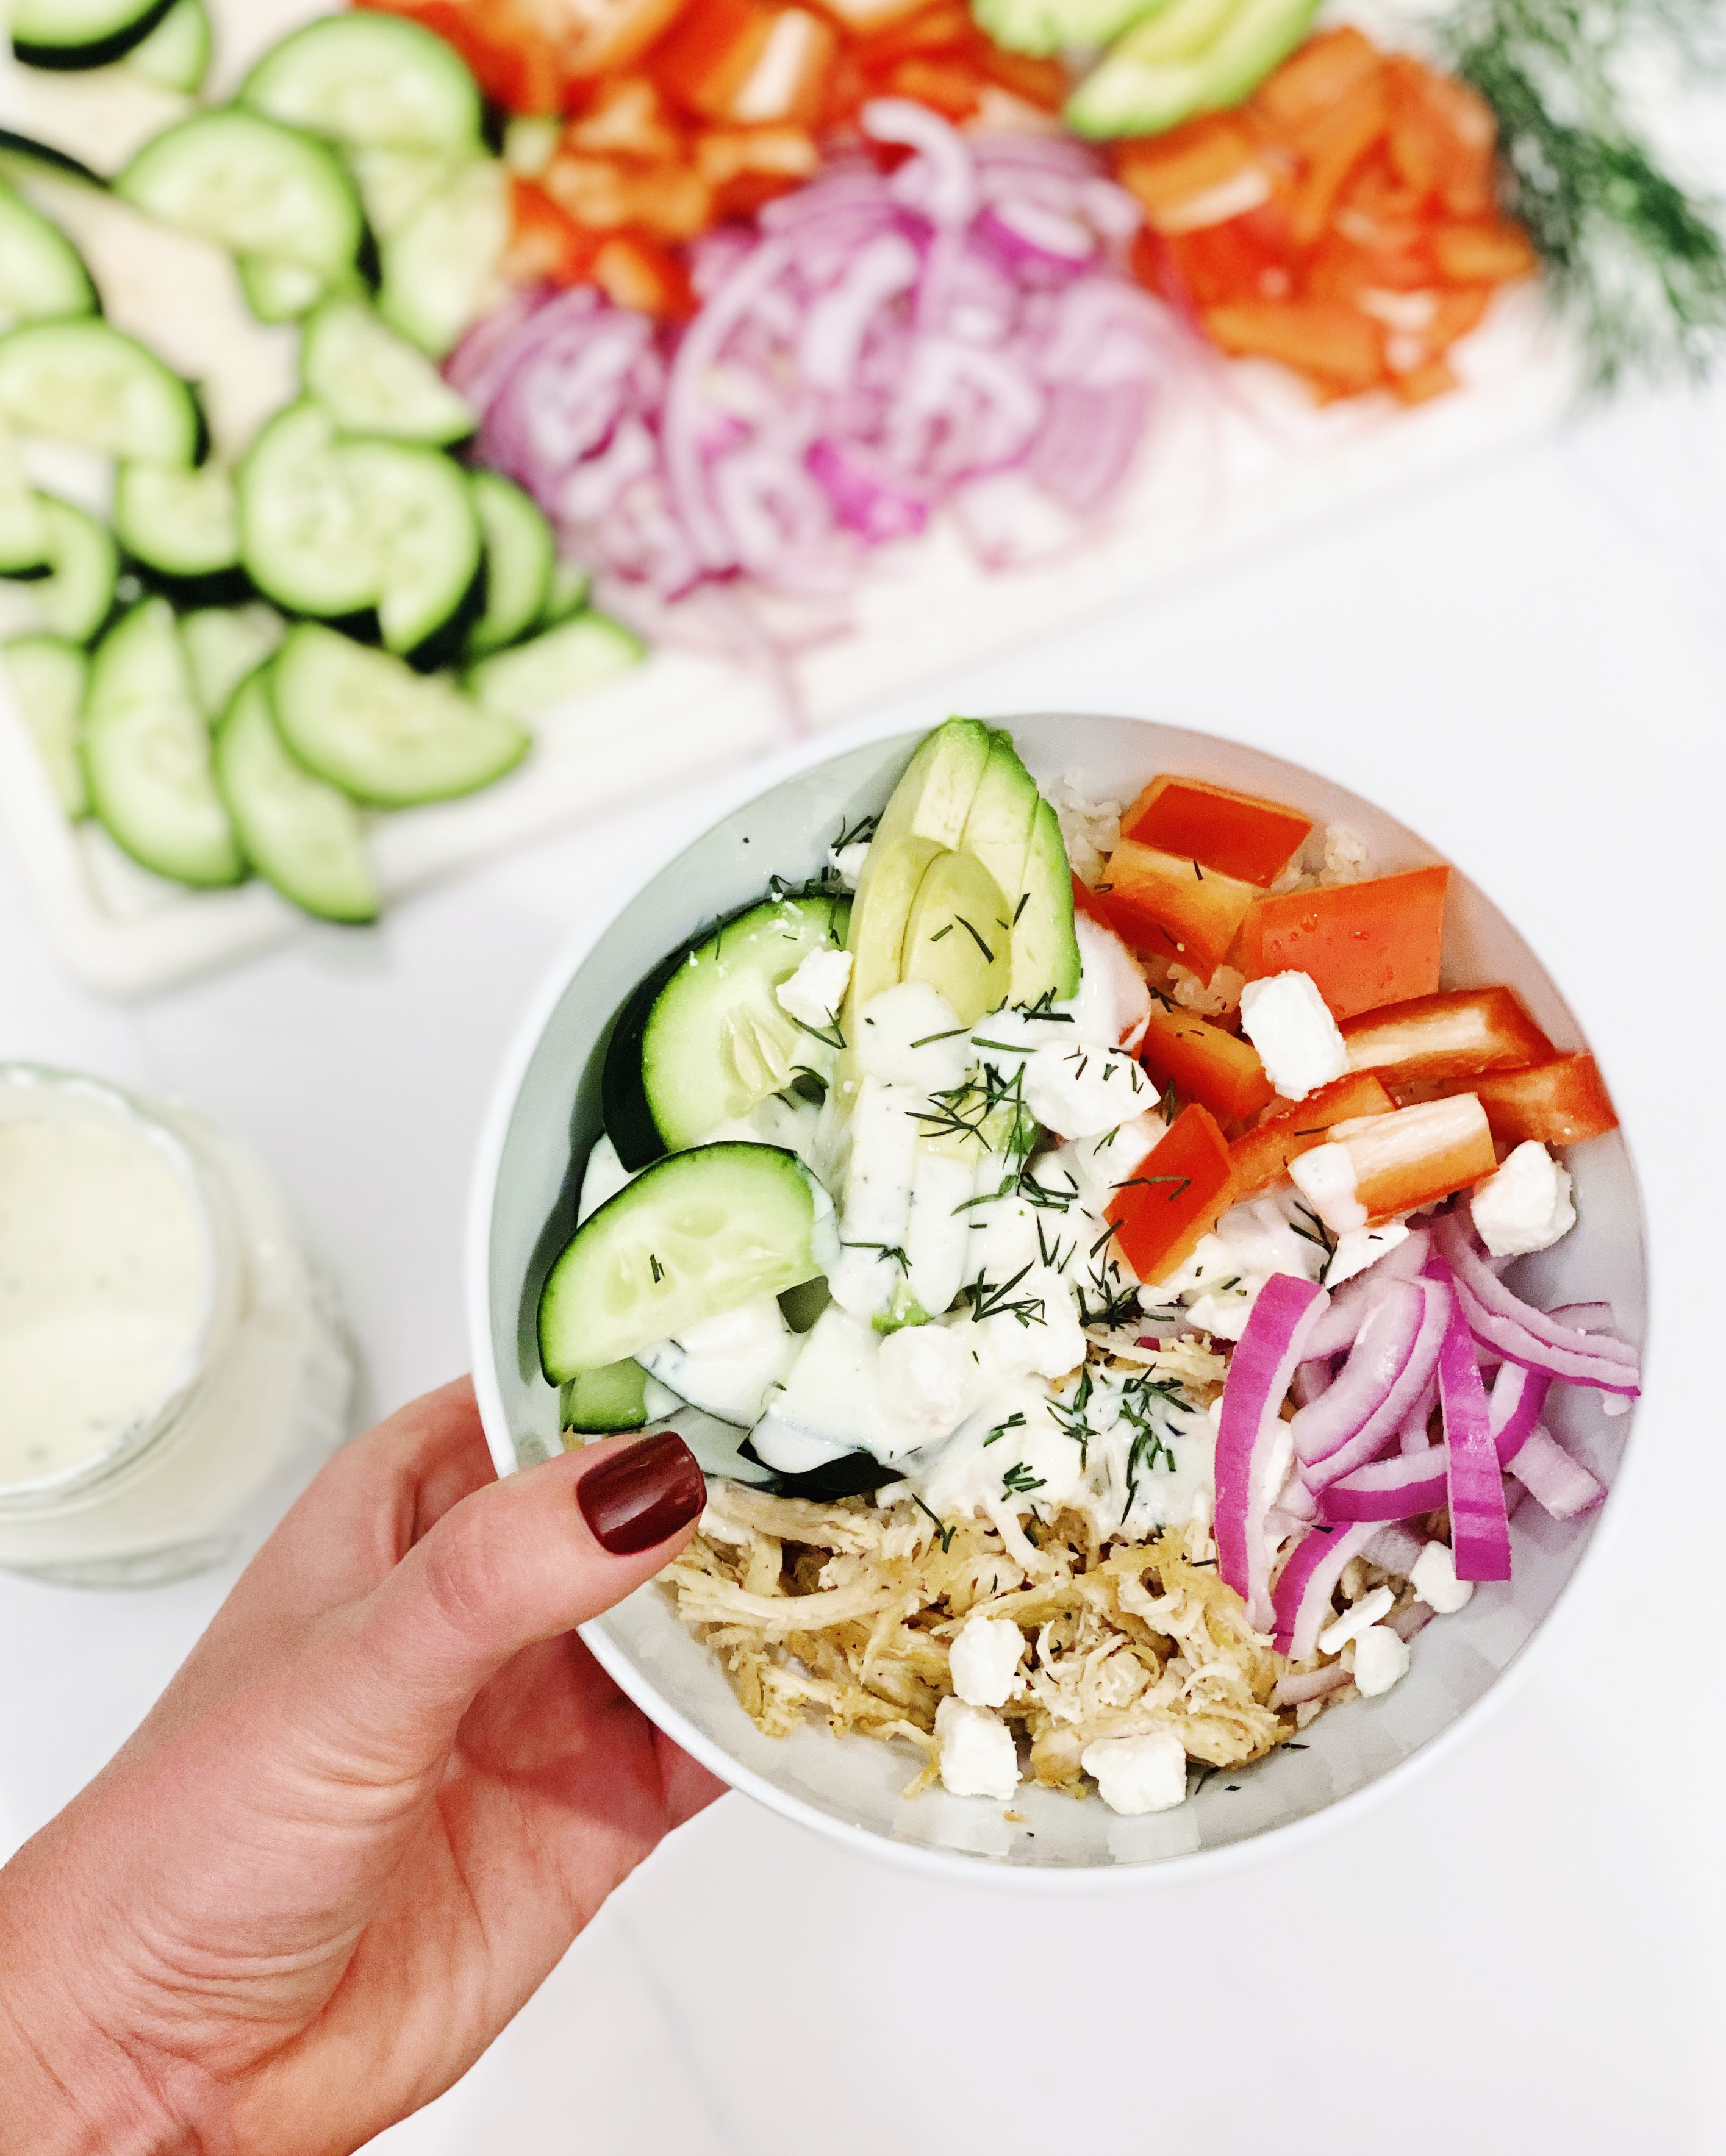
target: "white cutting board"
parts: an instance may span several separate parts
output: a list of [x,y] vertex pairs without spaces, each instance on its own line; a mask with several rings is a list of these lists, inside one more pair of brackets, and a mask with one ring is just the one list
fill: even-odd
[[[1574,398],[1574,364],[1531,291],[1506,294],[1481,330],[1453,354],[1464,388],[1412,412],[1378,398],[1314,410],[1297,383],[1268,366],[1216,364],[1176,389],[1153,424],[1135,480],[1096,536],[1060,561],[1009,573],[983,572],[951,529],[876,552],[857,594],[855,631],[809,651],[793,666],[804,723],[820,728],[959,667],[1150,595],[1175,579],[1525,440],[1557,424]],[[595,816],[621,800],[763,752],[796,723],[775,686],[735,664],[661,650],[637,671],[544,717],[532,755],[506,780],[466,800],[379,817],[372,837],[381,887],[388,900],[485,859],[543,829]],[[116,997],[145,994],[299,933],[303,918],[262,885],[193,894],[136,868],[96,825],[67,824],[3,682],[0,680],[0,832],[59,960],[86,988]],[[109,169],[174,110],[128,93],[97,114],[79,87],[8,67],[0,72],[0,121],[45,136]],[[286,29],[326,10],[302,0],[216,0],[218,92]],[[188,287],[207,287],[210,310],[238,321],[244,310],[227,261],[188,241],[171,270],[181,325]],[[236,385],[284,369],[292,331],[255,331],[247,321],[232,372]],[[162,341],[146,280],[132,271],[126,295],[92,263],[114,319]]]

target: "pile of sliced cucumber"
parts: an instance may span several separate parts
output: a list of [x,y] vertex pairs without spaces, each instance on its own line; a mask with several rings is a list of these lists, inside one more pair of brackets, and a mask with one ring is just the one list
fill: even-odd
[[[464,63],[436,37],[401,18],[352,13],[315,21],[265,54],[229,105],[194,108],[138,150],[111,180],[112,194],[153,221],[225,249],[253,312],[265,321],[299,321],[299,398],[267,420],[231,468],[213,459],[197,388],[102,316],[100,295],[76,248],[31,197],[33,174],[66,183],[69,162],[51,146],[1,136],[0,336],[0,551],[10,684],[70,816],[93,814],[144,867],[197,888],[232,884],[255,871],[310,912],[348,921],[378,910],[366,835],[369,813],[461,795],[499,778],[527,753],[533,716],[639,660],[639,640],[586,604],[586,577],[561,561],[541,509],[513,482],[460,459],[476,415],[443,378],[436,362],[492,297],[509,216],[504,173],[483,146],[481,97]],[[190,96],[202,86],[212,43],[203,0],[14,0],[14,54],[31,68],[133,69]],[[31,481],[44,442],[111,463],[111,512],[105,521]]]

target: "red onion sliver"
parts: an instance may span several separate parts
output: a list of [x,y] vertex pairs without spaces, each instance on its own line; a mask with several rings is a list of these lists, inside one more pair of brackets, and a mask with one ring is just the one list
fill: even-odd
[[1485,1391],[1475,1359],[1468,1322],[1459,1303],[1454,1303],[1440,1349],[1438,1368],[1441,1403],[1449,1457],[1447,1477],[1453,1556],[1459,1581],[1503,1580],[1510,1578],[1511,1561],[1503,1486]]
[[[1464,1206],[1436,1222],[1436,1240],[1471,1312],[1470,1326],[1477,1337],[1508,1358],[1582,1383],[1604,1383],[1607,1390],[1636,1392],[1636,1351],[1629,1344],[1604,1335],[1571,1329],[1516,1297],[1498,1279],[1473,1246],[1471,1220]],[[1549,1359],[1539,1359],[1539,1348],[1549,1350]],[[1560,1358],[1575,1367],[1560,1368]]]
[[1328,1487],[1323,1495],[1323,1510],[1327,1520],[1395,1522],[1436,1511],[1448,1501],[1450,1450],[1442,1443],[1420,1452],[1369,1462]]
[[1404,1455],[1418,1454],[1428,1449],[1431,1441],[1429,1434],[1430,1418],[1437,1401],[1436,1378],[1431,1378],[1419,1399],[1405,1417],[1398,1432],[1399,1449]]
[[1330,1620],[1332,1594],[1350,1558],[1363,1552],[1379,1531],[1375,1523],[1368,1522],[1328,1530],[1318,1527],[1293,1551],[1284,1568],[1275,1592],[1275,1646],[1292,1661],[1307,1660],[1317,1650],[1318,1635]]
[[1332,1662],[1311,1671],[1287,1671],[1277,1681],[1272,1691],[1270,1703],[1274,1709],[1298,1705],[1324,1697],[1353,1681],[1339,1662]]
[[1507,1465],[1529,1432],[1538,1424],[1553,1382],[1551,1378],[1510,1362],[1500,1365],[1489,1398],[1489,1419],[1500,1463]]
[[1509,1471],[1549,1516],[1562,1522],[1574,1517],[1600,1501],[1605,1493],[1604,1486],[1544,1428],[1537,1424],[1508,1463]]
[[1230,1361],[1222,1399],[1215,1455],[1215,1532],[1220,1577],[1240,1594],[1246,1604],[1249,1622],[1263,1631],[1273,1619],[1264,1516],[1279,1492],[1265,1487],[1273,1446],[1282,1427],[1279,1412],[1297,1368],[1305,1357],[1307,1337],[1328,1304],[1325,1291],[1314,1283],[1280,1274],[1272,1276],[1260,1292]]
[[1413,1568],[1430,1539],[1397,1524],[1389,1523],[1379,1529],[1363,1553],[1369,1561],[1405,1579],[1411,1577]]
[[[1336,1385],[1312,1407],[1298,1412],[1292,1425],[1296,1448],[1309,1486],[1320,1490],[1364,1464],[1393,1440],[1432,1378],[1448,1317],[1451,1300],[1445,1288],[1427,1280],[1387,1282],[1380,1300],[1365,1322]],[[1322,1457],[1312,1457],[1309,1447],[1328,1445]]]

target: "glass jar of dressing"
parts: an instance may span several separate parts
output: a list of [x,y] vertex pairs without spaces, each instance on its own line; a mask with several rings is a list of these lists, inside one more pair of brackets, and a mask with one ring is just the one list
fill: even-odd
[[344,1434],[353,1369],[330,1288],[304,1250],[278,1192],[246,1149],[181,1108],[146,1104],[105,1083],[27,1064],[0,1064],[0,1566],[72,1584],[114,1587],[171,1579],[223,1561],[267,1503],[280,1509]]

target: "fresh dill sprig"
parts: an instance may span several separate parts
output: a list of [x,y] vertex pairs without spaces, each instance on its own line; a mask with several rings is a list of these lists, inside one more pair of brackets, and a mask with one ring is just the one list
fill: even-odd
[[913,1493],[914,1501],[917,1505],[934,1524],[943,1555],[949,1553],[956,1532],[956,1524],[951,1525],[944,1522],[920,1496]]
[[842,1051],[847,1044],[836,1017],[829,1029],[824,1030],[811,1026],[788,1011],[785,1015],[790,1018],[792,1024],[803,1032],[826,1046]]
[[1459,0],[1440,33],[1454,72],[1481,94],[1497,116],[1507,209],[1526,226],[1558,305],[1579,326],[1594,390],[1607,390],[1626,375],[1701,374],[1726,346],[1726,256],[1714,204],[1688,195],[1633,126],[1616,80],[1624,55],[1635,44],[1641,58],[1658,38],[1693,73],[1718,60],[1707,36],[1717,16],[1713,0]]
[[835,854],[843,852],[849,845],[871,841],[879,825],[880,815],[876,814],[861,816],[855,825],[842,824],[839,834],[833,843],[832,850]]
[[882,1262],[896,1263],[903,1272],[908,1273],[908,1256],[904,1248],[879,1242],[842,1240],[840,1247],[846,1249],[859,1249],[876,1251]]
[[1048,1411],[1060,1422],[1066,1434],[1080,1446],[1080,1462],[1081,1471],[1088,1466],[1088,1444],[1094,1433],[1088,1421],[1087,1410],[1092,1397],[1093,1383],[1089,1362],[1082,1367],[1077,1383],[1071,1398],[1050,1397]]
[[1045,1486],[1045,1478],[1034,1476],[1025,1462],[1019,1461],[1006,1471],[1001,1479],[1004,1492],[1013,1494],[1027,1494]]
[[991,1429],[983,1440],[983,1446],[986,1448],[994,1444],[1010,1430],[1025,1426],[1025,1417],[1022,1410],[1015,1410],[1005,1419]]
[[1043,1298],[1030,1296],[1013,1299],[1013,1292],[1032,1270],[1030,1261],[1009,1279],[999,1284],[988,1282],[981,1270],[975,1281],[966,1285],[959,1293],[971,1301],[973,1321],[979,1322],[997,1314],[1012,1314],[1023,1325],[1045,1323]]

